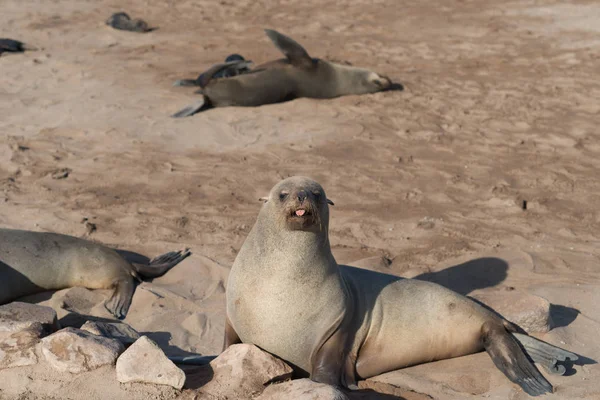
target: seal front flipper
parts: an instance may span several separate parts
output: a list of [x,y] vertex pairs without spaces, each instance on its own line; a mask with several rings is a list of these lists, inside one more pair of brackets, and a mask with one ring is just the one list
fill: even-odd
[[313,66],[313,60],[304,48],[294,40],[274,30],[269,29],[265,29],[265,32],[277,48],[285,55],[292,65],[299,67],[309,67]]
[[544,366],[548,372],[552,374],[563,375],[566,371],[565,366],[557,363],[568,361],[572,362],[578,360],[578,355],[547,343],[543,341],[530,336],[518,333],[512,333],[525,349],[526,353],[530,356],[533,361]]
[[150,279],[162,276],[172,268],[189,256],[191,253],[187,247],[184,251],[172,251],[156,257],[151,260],[146,264],[136,263],[132,263],[133,266],[136,272],[144,278]]
[[527,393],[531,396],[536,396],[553,392],[552,385],[544,378],[536,367],[529,360],[519,345],[516,339],[507,331],[503,325],[493,321],[486,321],[482,327],[482,340],[485,349],[492,359],[497,368],[501,370],[511,381],[517,384]]
[[114,291],[110,299],[106,301],[104,305],[106,309],[118,319],[124,319],[126,316],[130,307],[135,289],[135,284],[132,276],[128,279],[122,279],[114,283]]
[[209,108],[209,106],[204,95],[201,99],[187,106],[181,110],[170,116],[174,118],[178,118],[187,117],[196,114],[204,109]]

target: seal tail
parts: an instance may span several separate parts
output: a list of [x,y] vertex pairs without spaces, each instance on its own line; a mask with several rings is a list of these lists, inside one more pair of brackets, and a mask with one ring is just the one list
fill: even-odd
[[517,339],[534,362],[541,364],[550,374],[562,375],[567,371],[564,365],[559,364],[559,362],[570,361],[574,361],[578,360],[578,356],[573,353],[552,345],[530,336],[518,333],[511,333]]
[[187,247],[184,251],[169,252],[151,259],[147,264],[136,263],[132,263],[135,270],[142,278],[150,279],[162,276],[172,268],[189,256],[191,253]]
[[518,341],[507,331],[503,325],[489,321],[482,326],[482,338],[484,347],[494,363],[511,381],[519,385],[525,392],[531,396],[536,396],[553,392],[552,385],[546,380],[535,366],[528,358],[520,346]]
[[206,99],[203,95],[201,99],[187,106],[170,117],[177,118],[187,117],[197,113],[208,107]]

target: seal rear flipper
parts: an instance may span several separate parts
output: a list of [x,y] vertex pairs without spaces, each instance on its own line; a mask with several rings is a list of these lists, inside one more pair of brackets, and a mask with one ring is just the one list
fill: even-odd
[[135,270],[143,278],[150,279],[162,276],[168,271],[186,258],[191,254],[190,250],[186,248],[184,251],[169,252],[156,257],[149,261],[148,264],[132,263]]
[[250,65],[252,65],[252,61],[246,60],[237,60],[228,62],[216,64],[211,67],[206,71],[201,74],[196,80],[198,85],[203,88],[212,80],[216,78],[223,77],[222,74],[225,71],[229,71],[228,73],[232,74],[237,75],[239,71],[242,71],[249,68]]
[[204,96],[203,95],[201,99],[187,106],[170,117],[177,118],[181,118],[190,116],[195,114],[205,109],[210,108]]
[[265,33],[274,44],[287,58],[292,65],[300,67],[309,67],[313,66],[313,60],[304,48],[294,40],[274,30],[269,29],[265,29]]
[[548,372],[552,374],[562,375],[567,371],[564,365],[558,363],[568,361],[572,362],[578,360],[578,356],[573,353],[552,345],[543,341],[527,335],[518,333],[511,333],[520,343],[524,347],[526,352],[534,362],[538,363],[544,366]]
[[482,329],[482,340],[485,349],[492,359],[497,368],[501,370],[511,381],[517,384],[527,393],[531,396],[536,396],[548,393],[552,393],[553,389],[551,384],[546,380],[535,366],[529,360],[514,337],[506,330],[504,326],[495,322],[489,321],[483,324]]

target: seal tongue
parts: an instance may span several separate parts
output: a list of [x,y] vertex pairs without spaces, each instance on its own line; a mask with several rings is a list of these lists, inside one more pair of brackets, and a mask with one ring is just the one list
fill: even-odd
[[304,215],[306,211],[302,209],[297,210],[295,213],[297,216],[302,216]]

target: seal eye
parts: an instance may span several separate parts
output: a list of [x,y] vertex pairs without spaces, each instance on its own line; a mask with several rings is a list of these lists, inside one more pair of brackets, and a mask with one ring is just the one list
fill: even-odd
[[287,198],[288,194],[289,193],[283,192],[281,192],[279,196],[280,201],[284,201]]
[[321,193],[317,191],[313,192],[312,192],[316,200],[319,200],[321,196]]

